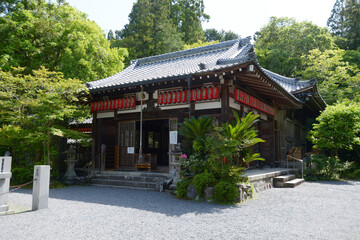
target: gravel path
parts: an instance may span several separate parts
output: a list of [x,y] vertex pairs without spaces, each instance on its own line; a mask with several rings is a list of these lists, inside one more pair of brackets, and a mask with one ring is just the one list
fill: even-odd
[[274,188],[258,194],[256,198],[236,206],[227,206],[198,202],[178,200],[168,193],[164,193],[86,186],[75,186],[62,189],[50,190],[49,208],[33,212],[25,210],[31,209],[31,191],[27,190],[10,194],[10,208],[14,209],[18,214],[0,216],[0,239],[151,239],[360,239],[360,182],[353,181],[349,182],[307,182],[294,189],[284,189]]

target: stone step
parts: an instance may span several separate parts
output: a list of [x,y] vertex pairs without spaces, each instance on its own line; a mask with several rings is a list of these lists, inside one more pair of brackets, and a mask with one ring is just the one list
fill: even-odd
[[167,173],[148,172],[142,171],[106,171],[102,173],[98,172],[97,171],[96,176],[129,176],[154,177],[165,178],[169,178],[173,176],[173,174]]
[[278,176],[273,178],[273,186],[276,187],[283,187],[285,186],[285,182],[291,181],[291,180],[295,179],[295,175],[291,174],[287,175]]
[[285,182],[284,186],[286,187],[293,188],[303,183],[304,182],[306,181],[303,179],[297,178],[286,182]]
[[101,187],[117,188],[122,189],[138,190],[141,191],[154,191],[154,189],[150,188],[143,188],[137,187],[125,186],[111,185],[105,184],[107,185],[99,184],[91,184],[92,186]]
[[98,175],[97,174],[96,179],[105,179],[114,180],[127,181],[146,182],[162,182],[169,178],[165,177],[159,177],[145,176],[141,176],[123,175]]
[[101,185],[106,186],[104,185],[113,186],[118,186],[135,188],[140,189],[147,189],[156,191],[159,187],[159,183],[153,182],[132,181],[121,180],[111,179],[102,179],[94,178],[96,179],[91,179],[90,181],[92,185]]

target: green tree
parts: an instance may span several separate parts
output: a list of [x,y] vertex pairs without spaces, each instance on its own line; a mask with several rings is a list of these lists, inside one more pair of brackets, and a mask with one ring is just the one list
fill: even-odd
[[65,125],[70,118],[85,117],[88,113],[88,105],[82,104],[85,100],[84,95],[87,91],[85,87],[80,80],[72,79],[64,79],[62,74],[49,71],[44,68],[35,71],[30,75],[23,74],[23,68],[18,68],[11,72],[0,71],[0,146],[6,146],[12,153],[16,161],[28,159],[32,162],[43,160],[44,163],[51,164],[51,157],[54,153],[53,142],[55,136],[60,137],[83,138],[84,134],[68,129]]
[[216,41],[222,42],[225,41],[236,39],[240,38],[240,35],[237,34],[231,31],[232,30],[227,31],[223,30],[217,31],[216,29],[212,28],[210,29],[206,29],[204,33],[205,35],[205,40],[209,42]]
[[129,24],[127,24],[121,32],[121,39],[120,41],[111,46],[122,46],[128,48],[129,50],[130,59],[135,59],[164,53],[182,49],[183,43],[181,39],[181,34],[180,34],[170,18],[170,5],[168,0],[156,0],[152,1],[144,0],[138,0],[133,6],[131,13],[129,15]]
[[25,67],[25,73],[30,73],[32,70],[39,69],[42,65],[52,71],[59,71],[63,72],[65,78],[77,78],[85,82],[106,77],[122,70],[124,66],[123,61],[127,53],[126,49],[110,48],[110,43],[105,39],[100,27],[93,22],[87,19],[86,15],[67,4],[60,1],[60,5],[52,2],[46,3],[45,0],[29,0],[25,1],[16,1],[11,7],[11,13],[0,16],[0,67],[6,71],[10,71],[11,67]]
[[116,39],[115,38],[113,31],[110,29],[107,35],[108,42],[109,41]]
[[201,22],[210,20],[210,17],[204,12],[205,6],[202,0],[171,0],[171,11],[170,16],[174,24],[174,25],[178,27],[178,31],[182,33],[182,40],[187,44],[191,44],[195,43],[200,40],[203,41],[204,39],[204,32],[202,28]]
[[198,47],[210,45],[218,43],[220,41],[204,42],[200,40],[197,40],[199,41],[193,44],[188,44],[190,45],[186,44],[184,46],[184,50],[189,49],[196,48]]
[[346,101],[347,102],[340,102],[332,106],[328,106],[317,119],[318,123],[314,124],[313,130],[309,132],[309,138],[318,149],[327,151],[331,157],[337,156],[339,149],[351,150],[355,149],[359,159],[360,157],[360,107],[358,103]]
[[360,2],[357,0],[336,0],[329,19],[328,20],[327,24],[330,30],[333,35],[337,36],[337,44],[341,47],[345,49],[355,50],[360,47]]
[[360,47],[356,50],[346,50],[343,57],[345,61],[350,62],[348,63],[360,69]]
[[328,104],[333,104],[338,100],[345,99],[360,100],[360,71],[355,66],[351,65],[343,59],[345,51],[340,49],[334,50],[326,50],[323,52],[317,49],[309,51],[309,54],[302,57],[303,63],[305,70],[301,72],[303,78],[307,79],[316,78],[319,82],[318,86],[321,94]]
[[333,39],[327,29],[319,27],[307,21],[299,22],[292,18],[283,18],[271,17],[269,23],[258,32],[255,35],[255,49],[260,65],[279,74],[291,77],[295,76],[297,71],[303,70],[301,56],[308,53],[311,49],[319,49],[323,51],[327,49],[332,49],[335,47]]

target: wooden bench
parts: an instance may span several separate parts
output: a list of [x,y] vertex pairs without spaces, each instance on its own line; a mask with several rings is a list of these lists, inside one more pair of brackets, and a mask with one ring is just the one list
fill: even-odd
[[141,170],[146,170],[151,171],[151,170],[156,168],[156,155],[149,153],[144,153],[142,154],[143,160],[141,163],[138,162],[140,154],[134,154],[135,156],[135,168],[140,171]]

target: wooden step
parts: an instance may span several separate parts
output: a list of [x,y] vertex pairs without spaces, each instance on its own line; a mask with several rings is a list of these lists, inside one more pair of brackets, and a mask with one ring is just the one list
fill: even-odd
[[306,181],[303,179],[297,178],[286,182],[285,181],[284,187],[294,188],[295,187],[303,183],[304,182]]
[[291,174],[287,175],[284,175],[276,177],[273,178],[273,186],[276,187],[285,187],[285,182],[291,181],[291,180],[295,179],[295,175]]

